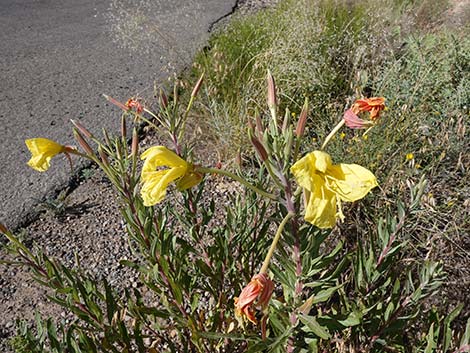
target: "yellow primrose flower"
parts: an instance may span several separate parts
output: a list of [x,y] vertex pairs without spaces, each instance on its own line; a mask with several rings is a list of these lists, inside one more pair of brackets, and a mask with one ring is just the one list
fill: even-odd
[[[151,206],[160,202],[164,199],[168,185],[178,179],[177,186],[178,190],[184,190],[193,187],[201,181],[202,175],[194,171],[192,165],[188,163],[170,150],[163,146],[155,146],[149,148],[141,155],[141,159],[145,160],[142,171],[141,177],[142,183],[141,195],[145,206]],[[170,167],[167,169],[156,169],[161,167]]]
[[378,185],[375,176],[367,169],[355,164],[345,164],[333,165],[331,158],[328,154],[322,151],[313,151],[296,162],[290,169],[296,179],[298,184],[304,189],[305,197],[305,220],[318,227],[324,229],[334,227],[337,218],[343,218],[340,205],[341,201],[353,202],[362,198],[373,188]]
[[31,167],[36,170],[42,172],[46,171],[50,166],[50,161],[54,156],[58,154],[67,152],[67,147],[59,144],[54,141],[44,138],[34,138],[25,140],[27,147],[32,155],[31,159],[26,163]]

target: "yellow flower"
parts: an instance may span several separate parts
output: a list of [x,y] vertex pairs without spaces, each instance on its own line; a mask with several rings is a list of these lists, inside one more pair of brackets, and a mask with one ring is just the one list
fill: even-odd
[[51,158],[58,154],[67,152],[67,147],[59,144],[51,140],[44,138],[34,138],[25,140],[27,147],[32,155],[31,159],[26,163],[31,167],[36,170],[42,172],[46,171],[50,166],[50,162]]
[[406,156],[406,160],[409,161],[413,159],[414,159],[414,154],[412,153],[407,153]]
[[[184,190],[193,187],[201,181],[202,175],[194,171],[193,166],[165,147],[163,146],[155,146],[148,149],[141,155],[141,159],[145,160],[142,171],[141,177],[142,183],[141,195],[145,206],[151,206],[160,202],[164,199],[168,185],[177,179],[177,189]],[[156,169],[161,167],[170,167],[167,169]]]
[[362,198],[373,188],[378,185],[375,176],[367,169],[355,164],[345,164],[333,165],[330,156],[326,153],[322,151],[313,151],[302,158],[291,167],[291,171],[296,179],[298,184],[304,189],[305,197],[305,220],[318,227],[324,229],[334,227],[337,218],[343,218],[340,202],[343,201],[353,202]]

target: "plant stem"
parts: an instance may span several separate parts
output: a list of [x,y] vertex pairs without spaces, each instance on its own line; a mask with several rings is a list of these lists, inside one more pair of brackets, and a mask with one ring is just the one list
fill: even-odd
[[195,166],[195,171],[203,173],[216,174],[218,174],[223,175],[228,177],[239,182],[248,188],[265,197],[275,201],[278,200],[276,196],[263,190],[262,190],[255,186],[251,184],[242,178],[232,173],[221,169],[213,168],[209,168],[197,166]]
[[328,143],[332,138],[341,128],[345,123],[344,119],[342,119],[334,128],[329,134],[326,138],[324,142],[321,147],[321,150],[323,150],[326,146]]
[[279,240],[283,230],[288,221],[294,216],[294,214],[289,212],[284,218],[279,226],[272,243],[263,263],[263,264],[259,273],[262,274],[262,273],[266,273],[271,259],[277,246],[277,244]]

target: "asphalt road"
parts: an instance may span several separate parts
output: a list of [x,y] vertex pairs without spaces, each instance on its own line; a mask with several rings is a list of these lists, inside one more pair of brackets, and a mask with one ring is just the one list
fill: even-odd
[[22,224],[38,202],[66,185],[71,175],[69,166],[62,156],[53,159],[49,171],[42,173],[36,172],[26,165],[30,155],[24,143],[25,138],[46,137],[64,144],[74,144],[70,119],[78,120],[92,131],[100,131],[103,126],[112,131],[118,129],[120,112],[103,99],[102,94],[106,93],[123,101],[132,96],[150,94],[155,81],[163,81],[174,67],[178,69],[187,64],[197,48],[208,38],[208,30],[212,23],[231,12],[237,0],[0,0],[0,222],[12,228]]

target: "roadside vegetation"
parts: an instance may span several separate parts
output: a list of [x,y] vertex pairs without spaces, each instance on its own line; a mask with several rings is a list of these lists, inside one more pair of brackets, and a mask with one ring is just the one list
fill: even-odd
[[[192,69],[176,84],[173,92],[155,91],[156,101],[150,104],[133,98],[123,104],[108,96],[108,100],[123,109],[122,130],[101,140],[78,123],[73,130],[80,150],[41,138],[26,141],[33,156],[29,166],[41,171],[49,169],[49,160],[57,154],[91,159],[104,173],[116,189],[134,257],[121,263],[140,274],[140,286],[118,290],[80,267],[69,268],[37,249],[24,245],[20,238],[0,225],[9,242],[5,248],[10,256],[2,262],[28,268],[37,282],[51,289],[50,299],[73,314],[74,320],[67,324],[38,316],[35,325],[19,323],[17,336],[10,342],[16,352],[461,352],[470,352],[470,182],[469,178],[470,46],[468,19],[458,26],[449,25],[446,15],[451,4],[443,0],[284,0],[276,7],[231,20],[230,24],[211,38],[209,46],[196,55]],[[166,145],[140,151],[138,130],[144,122]],[[345,112],[354,112],[366,128],[348,128]],[[218,193],[215,185],[222,183],[228,192]]]

